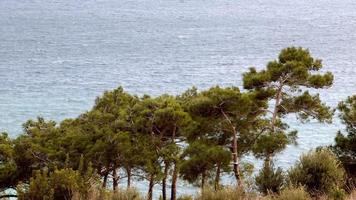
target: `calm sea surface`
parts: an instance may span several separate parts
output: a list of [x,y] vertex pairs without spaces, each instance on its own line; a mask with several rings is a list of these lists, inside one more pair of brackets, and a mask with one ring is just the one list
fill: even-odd
[[[13,137],[21,133],[21,126],[27,119],[39,116],[59,121],[64,118],[73,117],[91,108],[96,96],[101,95],[103,91],[122,86],[132,93],[158,95],[164,93],[177,94],[194,85],[202,89],[218,84],[225,86],[241,86],[241,74],[251,66],[262,68],[269,60],[274,59],[282,48],[293,45],[309,48],[313,55],[323,59],[325,70],[332,71],[336,79],[333,87],[321,92],[321,98],[331,106],[335,106],[338,101],[356,92],[356,1],[351,0],[224,0],[71,0],[0,0],[0,130],[9,132]],[[277,164],[286,168],[293,163],[301,153],[317,146],[331,144],[337,130],[343,127],[337,122],[332,125],[322,125],[315,123],[300,125],[291,116],[290,121],[292,127],[300,131],[297,147],[291,147],[278,157]]]

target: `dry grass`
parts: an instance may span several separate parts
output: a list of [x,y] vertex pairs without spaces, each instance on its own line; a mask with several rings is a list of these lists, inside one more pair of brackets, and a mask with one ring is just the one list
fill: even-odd
[[[207,189],[203,192],[197,195],[196,197],[186,196],[179,197],[178,200],[332,200],[334,199],[325,195],[320,197],[315,198],[311,198],[304,188],[288,188],[284,190],[278,195],[270,195],[262,197],[255,193],[248,193],[238,189],[229,187],[219,191],[215,191],[211,189]],[[89,193],[87,198],[80,197],[80,195],[76,194],[73,196],[72,200],[144,200],[140,193],[135,189],[124,190],[120,190],[116,192],[108,191],[104,191],[100,189],[92,189]],[[352,193],[347,196],[345,200],[356,200],[356,189]]]
[[270,197],[270,199],[277,200],[309,200],[311,199],[309,194],[307,192],[303,187],[298,187],[300,188],[288,188],[282,191],[280,194],[273,197]]
[[224,189],[219,191],[215,191],[211,189],[207,189],[205,190],[199,195],[194,199],[196,200],[258,200],[260,199],[257,194],[251,193],[247,193],[239,189],[233,188],[226,188]]
[[78,193],[74,194],[72,200],[144,200],[144,199],[141,195],[136,189],[120,190],[114,192],[112,191],[107,191],[96,188],[90,190],[88,196],[84,198],[79,195]]

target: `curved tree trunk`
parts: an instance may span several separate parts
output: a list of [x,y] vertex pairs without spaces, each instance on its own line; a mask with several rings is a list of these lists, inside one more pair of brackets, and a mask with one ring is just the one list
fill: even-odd
[[171,200],[176,200],[177,185],[178,173],[179,173],[177,165],[177,161],[175,161],[173,165],[174,165],[173,173],[172,178],[171,193]]
[[221,164],[219,163],[218,162],[217,167],[215,178],[215,182],[214,187],[215,191],[219,190],[220,188],[220,178],[221,168]]
[[275,130],[275,126],[277,119],[277,115],[279,110],[279,106],[282,99],[282,91],[283,87],[282,85],[278,87],[277,93],[275,99],[274,112],[273,110],[272,121],[271,128],[274,133]]
[[238,187],[243,188],[243,182],[240,171],[239,160],[237,149],[237,139],[236,130],[234,126],[233,127],[233,131],[234,131],[232,144],[233,166],[233,170]]
[[116,191],[118,187],[118,178],[117,171],[115,168],[113,171],[113,190]]
[[104,176],[102,187],[104,188],[108,187],[107,186],[108,172],[106,172]]
[[232,146],[233,165],[233,169],[234,175],[236,179],[238,187],[244,188],[243,187],[243,183],[240,172],[239,161],[237,149],[237,131],[235,126],[230,119],[222,109],[221,111],[222,113],[227,122],[230,124],[233,137],[231,146]]
[[202,174],[201,184],[201,188],[202,192],[203,192],[205,184],[205,181],[206,175],[204,171]]
[[152,200],[153,196],[154,179],[154,175],[150,175],[149,186],[149,188],[147,196],[147,200]]
[[131,168],[127,168],[126,172],[127,170],[127,187],[128,189],[131,188],[131,184],[132,172]]
[[165,162],[164,172],[164,176],[162,180],[162,200],[166,200],[167,199],[166,196],[167,196],[166,193],[166,186],[168,174],[169,166],[168,162]]
[[243,182],[241,177],[239,163],[239,159],[237,153],[237,139],[236,134],[234,134],[232,143],[233,157],[233,169],[234,173],[237,183],[238,187],[244,188],[243,187]]

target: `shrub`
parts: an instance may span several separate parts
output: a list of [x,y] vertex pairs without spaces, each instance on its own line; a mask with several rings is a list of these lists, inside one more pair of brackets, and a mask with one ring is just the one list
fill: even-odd
[[330,199],[335,200],[344,200],[346,198],[346,194],[345,190],[339,188],[335,188],[329,195]]
[[275,193],[279,192],[283,185],[284,181],[284,177],[282,169],[280,168],[275,169],[273,163],[265,162],[263,167],[255,178],[256,185],[258,188],[258,190],[264,194],[273,193]]
[[341,167],[340,163],[334,155],[329,150],[323,149],[311,151],[307,154],[301,156],[299,161],[291,168],[288,174],[289,180],[295,187],[300,185],[305,186],[306,190],[313,196],[324,194],[330,194],[335,188],[339,188],[339,186],[342,186],[344,178],[344,171]]
[[29,186],[25,187],[19,188],[19,200],[39,200],[37,199],[46,200],[68,199],[72,199],[74,194],[79,194],[80,199],[87,199],[88,194],[91,187],[91,178],[79,173],[80,172],[71,169],[65,168],[67,169],[55,170],[49,173],[45,170],[36,172],[35,176],[30,179]]
[[[30,179],[30,182],[28,188],[22,187],[18,187],[18,194],[19,192],[18,199],[21,200],[34,200],[38,199],[49,200],[54,200],[54,190],[49,182],[49,178],[47,172],[42,172],[38,171],[35,176],[35,177]],[[66,196],[66,194],[63,195]]]
[[302,187],[295,188],[291,187],[283,190],[282,191],[279,195],[271,199],[276,200],[311,200],[311,199],[307,191]]

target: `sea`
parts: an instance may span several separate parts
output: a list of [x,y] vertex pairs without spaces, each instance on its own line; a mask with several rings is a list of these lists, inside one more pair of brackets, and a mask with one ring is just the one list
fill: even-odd
[[[356,94],[356,1],[351,0],[178,0],[7,0],[0,0],[0,131],[6,131],[13,138],[22,133],[22,123],[40,116],[59,122],[66,118],[73,118],[93,107],[95,98],[105,91],[123,86],[127,92],[139,95],[148,94],[156,96],[166,93],[176,95],[193,86],[202,90],[217,85],[242,87],[242,73],[247,71],[249,67],[264,68],[267,62],[276,59],[281,49],[290,46],[300,46],[309,49],[313,56],[323,60],[324,67],[322,72],[331,71],[335,77],[334,85],[330,88],[316,91],[327,105],[334,107],[342,100],[351,95]],[[333,124],[323,124],[313,121],[303,124],[297,121],[295,116],[288,116],[287,120],[291,128],[299,131],[298,145],[292,145],[276,157],[275,161],[277,166],[287,169],[297,160],[299,156],[313,148],[332,144],[337,131],[345,128],[337,119],[337,113]],[[184,193],[194,192],[196,188],[181,182],[179,192]],[[145,184],[138,182],[137,186],[140,190],[145,191]],[[245,158],[253,162],[259,162],[252,158]],[[234,181],[227,177],[225,181]]]

